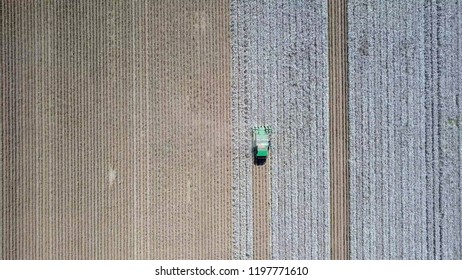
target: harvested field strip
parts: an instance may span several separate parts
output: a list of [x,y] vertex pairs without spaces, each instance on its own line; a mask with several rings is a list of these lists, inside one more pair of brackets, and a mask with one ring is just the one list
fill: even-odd
[[428,1],[424,4],[420,1],[372,1],[348,0],[349,64],[350,176],[351,259],[462,259],[462,136],[460,122],[462,114],[462,92],[461,88],[462,72],[462,23],[460,19],[462,3],[454,1]]
[[231,132],[229,2],[201,0],[191,1],[1,1],[2,36],[1,55],[2,90],[1,159],[1,258],[12,259],[231,259]]
[[270,193],[271,179],[269,158],[264,165],[253,165],[253,208],[254,230],[254,259],[259,260],[263,260],[270,259]]
[[273,127],[271,158],[271,200],[270,237],[271,259],[326,259],[330,257],[329,197],[328,98],[327,26],[327,1],[291,1],[284,3],[249,1],[231,1],[232,69],[233,177],[233,232],[234,236],[233,257],[239,259],[254,258],[254,207],[252,170],[251,139],[250,129],[254,126],[266,124]]
[[349,180],[348,175],[348,105],[348,92],[347,85],[348,81],[347,68],[347,9],[346,0],[329,0],[328,4],[329,8],[329,82],[330,96],[329,101],[330,123],[330,172],[331,194],[331,259],[349,259],[349,191],[348,184]]

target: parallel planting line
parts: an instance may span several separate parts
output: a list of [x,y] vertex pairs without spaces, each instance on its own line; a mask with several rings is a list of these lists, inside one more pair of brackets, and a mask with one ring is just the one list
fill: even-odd
[[264,165],[253,165],[253,208],[254,230],[254,255],[253,259],[260,260],[270,259],[270,185],[271,180],[270,173],[270,160],[269,157]]
[[349,197],[348,174],[348,90],[347,55],[347,0],[329,0],[328,5],[329,59],[329,98],[330,166],[331,202],[331,259],[349,259]]

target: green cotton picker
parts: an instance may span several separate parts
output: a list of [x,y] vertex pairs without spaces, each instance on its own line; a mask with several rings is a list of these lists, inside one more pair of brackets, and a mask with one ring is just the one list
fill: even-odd
[[254,155],[257,160],[264,160],[268,157],[269,153],[270,143],[270,135],[272,131],[271,127],[267,126],[262,126],[258,127],[253,128],[253,145]]

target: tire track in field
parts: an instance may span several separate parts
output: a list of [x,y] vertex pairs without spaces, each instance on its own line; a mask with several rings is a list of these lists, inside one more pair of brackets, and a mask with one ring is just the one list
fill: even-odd
[[254,260],[265,260],[270,259],[270,187],[271,185],[270,162],[269,156],[265,163],[262,165],[253,164],[253,199],[254,239]]

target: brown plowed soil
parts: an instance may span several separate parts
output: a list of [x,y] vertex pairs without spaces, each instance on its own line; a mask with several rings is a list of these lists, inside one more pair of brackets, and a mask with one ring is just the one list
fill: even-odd
[[254,164],[253,167],[253,208],[254,230],[254,260],[265,260],[271,258],[270,245],[270,196],[271,192],[270,190],[271,186],[270,184],[271,180],[270,173],[270,159],[268,158],[264,164],[260,165]]
[[231,162],[229,1],[147,1],[34,1],[1,1],[2,33],[2,101],[2,196],[1,257],[9,259],[231,259]]
[[348,102],[347,51],[347,0],[330,0],[328,3],[329,53],[329,85],[330,91],[329,95],[330,127],[330,157],[331,203],[331,259],[349,259],[349,189],[348,184],[349,180],[348,169],[348,110],[347,106]]

